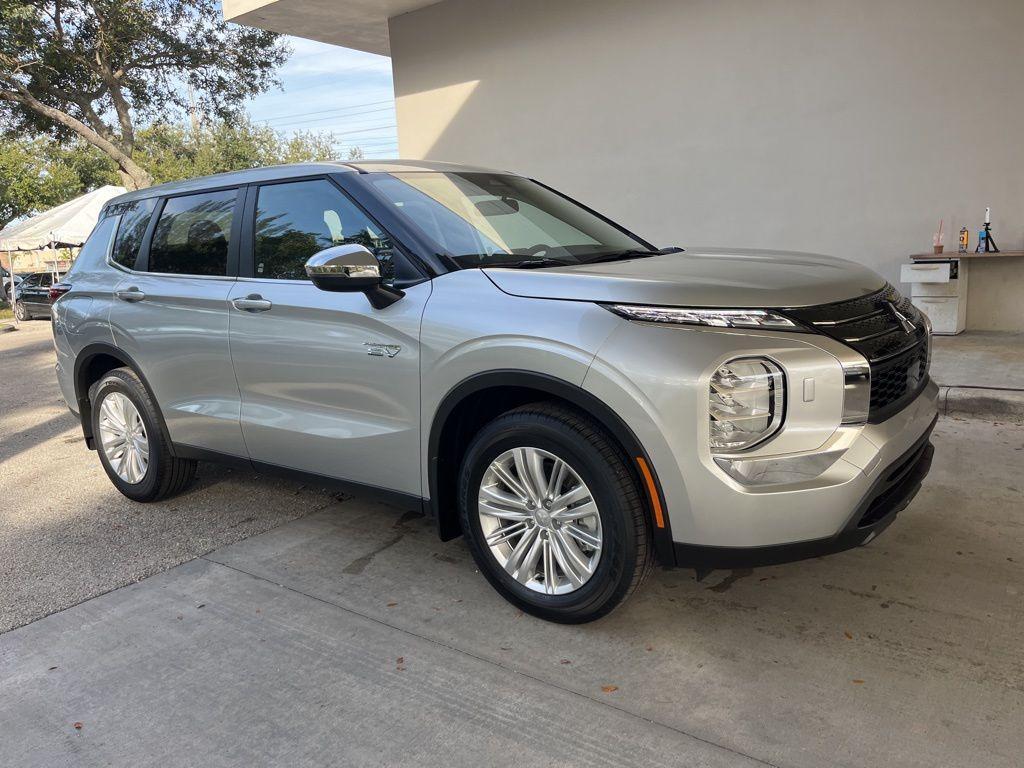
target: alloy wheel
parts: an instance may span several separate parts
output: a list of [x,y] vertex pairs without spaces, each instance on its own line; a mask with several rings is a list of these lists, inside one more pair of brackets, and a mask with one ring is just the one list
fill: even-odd
[[529,447],[519,447],[504,452],[493,460],[482,477],[478,495],[478,515],[486,544],[492,555],[508,574],[529,589],[547,595],[560,595],[575,591],[584,585],[596,570],[602,551],[602,527],[597,505],[589,489],[577,472],[564,460],[545,450]]
[[105,396],[100,404],[99,425],[101,447],[108,462],[118,476],[128,484],[140,483],[145,476],[149,465],[149,446],[147,433],[139,411],[127,396],[117,391],[112,391]]

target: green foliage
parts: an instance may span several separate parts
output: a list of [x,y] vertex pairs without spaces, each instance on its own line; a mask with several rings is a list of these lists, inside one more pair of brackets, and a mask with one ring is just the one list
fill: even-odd
[[104,184],[119,183],[113,163],[80,141],[64,147],[46,138],[38,138],[33,140],[0,140],[0,228],[15,219],[34,214],[60,204]]
[[134,160],[137,124],[178,122],[190,110],[226,121],[235,120],[245,99],[273,85],[275,69],[287,59],[288,50],[277,34],[223,22],[218,0],[0,0],[0,128],[14,135],[48,135],[64,141],[74,134],[100,149],[117,164],[127,186],[143,186],[151,181]]
[[[138,130],[135,160],[157,184],[217,173],[276,164],[327,160],[336,157],[337,148],[334,136],[328,133],[298,132],[288,138],[266,126],[255,124],[245,117],[228,122],[219,121],[205,127],[158,124]],[[118,166],[108,157],[83,141],[72,141],[62,144],[48,137],[43,136],[30,140],[11,140],[0,138],[0,228],[15,219],[40,212],[105,184],[120,184]],[[347,159],[361,158],[361,149],[351,148]]]
[[155,184],[223,172],[276,164],[330,159],[335,156],[336,144],[333,135],[324,133],[298,132],[288,139],[266,126],[257,125],[245,118],[228,122],[217,122],[211,126],[193,129],[175,125],[156,125],[139,131],[136,159],[151,175]]

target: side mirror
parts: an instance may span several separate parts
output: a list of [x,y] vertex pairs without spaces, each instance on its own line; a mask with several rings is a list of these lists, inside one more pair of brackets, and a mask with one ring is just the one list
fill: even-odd
[[305,271],[315,286],[321,290],[336,292],[364,292],[375,309],[382,309],[392,304],[404,296],[404,292],[383,284],[378,260],[366,247],[352,243],[328,248],[317,253],[310,257],[305,264]]

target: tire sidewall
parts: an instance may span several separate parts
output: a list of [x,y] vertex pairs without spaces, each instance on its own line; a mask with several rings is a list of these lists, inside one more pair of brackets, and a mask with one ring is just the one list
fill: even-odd
[[[162,441],[158,439],[160,427],[146,401],[137,391],[138,385],[129,375],[115,371],[104,376],[93,391],[91,411],[92,429],[101,463],[110,480],[122,494],[134,500],[147,500],[156,494],[159,481],[159,468],[163,460],[162,452],[163,448]],[[133,484],[128,483],[119,477],[107,458],[101,443],[99,423],[100,415],[100,406],[104,398],[112,392],[119,392],[127,397],[137,409],[145,427],[149,451],[149,461],[145,475],[140,482]]]
[[25,307],[23,302],[15,302],[15,316],[18,321],[24,322],[30,320],[31,316]]
[[[622,574],[632,573],[636,550],[634,529],[627,524],[620,494],[612,478],[613,471],[598,451],[567,426],[542,420],[514,425],[500,418],[480,432],[467,452],[460,477],[459,500],[463,528],[478,566],[488,581],[514,604],[533,614],[556,620],[571,620],[574,614],[595,609],[612,598],[621,586]],[[484,539],[478,512],[478,492],[483,475],[492,461],[507,450],[518,447],[530,447],[544,450],[566,461],[581,478],[590,490],[597,505],[602,527],[602,553],[595,572],[582,587],[564,595],[549,596],[530,590],[507,573],[494,557]]]

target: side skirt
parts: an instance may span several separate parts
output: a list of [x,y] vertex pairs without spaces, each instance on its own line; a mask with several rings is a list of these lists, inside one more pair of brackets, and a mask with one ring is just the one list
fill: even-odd
[[406,509],[416,510],[426,514],[429,510],[429,503],[420,496],[339,478],[308,472],[270,463],[254,461],[247,458],[178,443],[174,445],[175,456],[229,466],[262,474],[281,477],[317,487],[349,493],[362,498],[383,502]]

